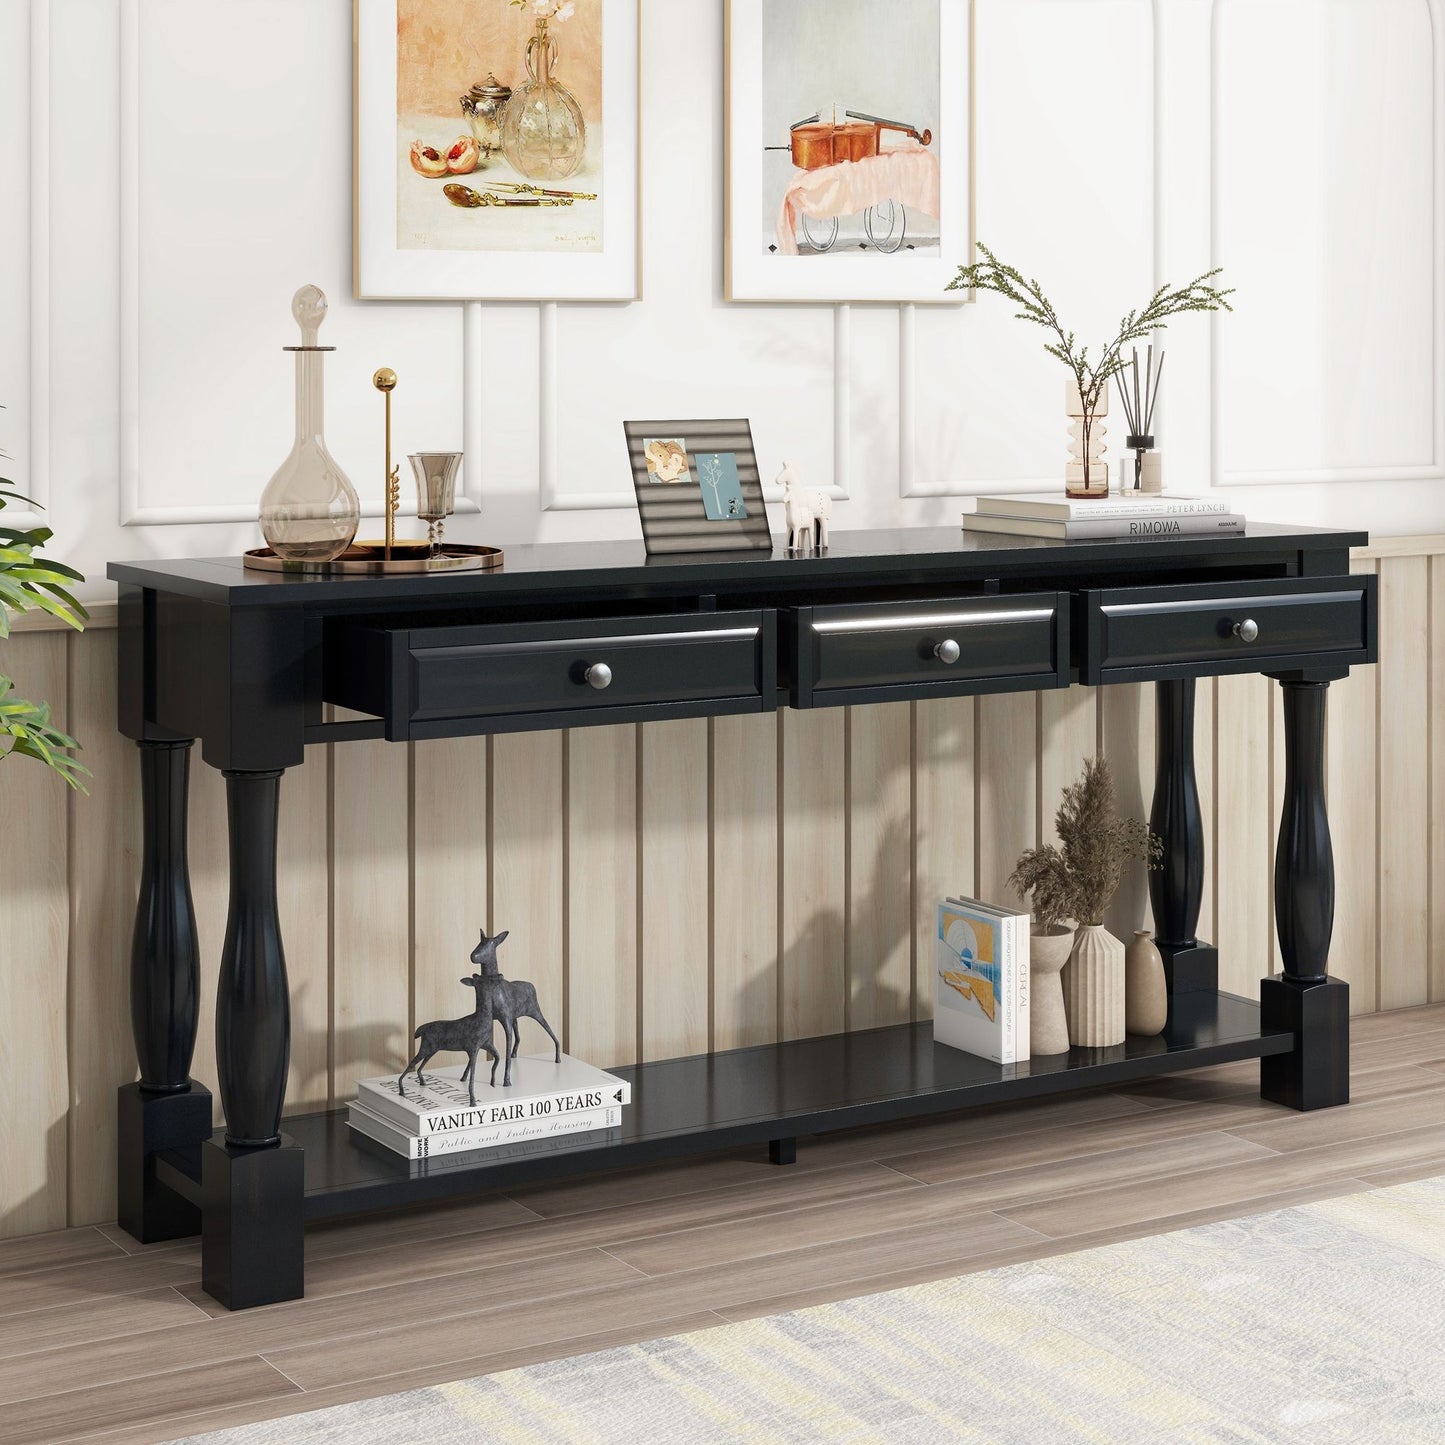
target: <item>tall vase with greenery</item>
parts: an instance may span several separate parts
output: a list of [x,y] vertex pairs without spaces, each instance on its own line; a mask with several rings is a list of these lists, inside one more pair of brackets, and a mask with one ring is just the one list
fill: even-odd
[[[80,632],[89,614],[70,592],[71,583],[84,580],[79,572],[42,554],[53,532],[45,527],[24,528],[8,524],[0,517],[0,640],[10,637],[10,616],[39,608]],[[16,756],[29,757],[48,767],[73,788],[85,791],[83,779],[91,775],[74,755],[79,746],[74,739],[53,725],[48,701],[32,701],[16,696],[14,680],[4,671],[4,657],[0,653],[0,760]],[[0,513],[13,503],[37,505],[20,493],[12,480],[0,474]]]
[[1154,867],[1162,855],[1162,843],[1141,820],[1121,816],[1117,811],[1114,782],[1106,759],[1087,759],[1081,779],[1064,790],[1055,821],[1059,842],[1026,851],[1019,859],[1008,883],[1032,899],[1036,920],[1056,922],[1070,918],[1080,926],[1064,976],[1064,996],[1070,1043],[1085,1047],[1104,1047],[1122,1042],[1125,1036],[1124,944],[1103,929],[1104,914],[1119,886],[1125,867],[1136,861]]
[[1088,347],[1077,344],[1074,332],[1064,328],[1053,305],[1035,279],[1027,279],[1015,268],[1003,262],[980,241],[977,248],[985,259],[962,268],[947,289],[992,291],[1016,305],[1018,319],[1043,327],[1053,338],[1045,342],[1045,350],[1068,367],[1079,397],[1081,456],[1066,475],[1066,490],[1071,497],[1098,497],[1108,495],[1107,466],[1097,459],[1094,432],[1100,412],[1107,407],[1108,381],[1125,368],[1124,348],[1148,339],[1154,331],[1166,328],[1168,319],[1179,314],[1233,309],[1228,300],[1234,289],[1221,290],[1213,284],[1222,268],[1212,269],[1179,289],[1162,284],[1142,308],[1125,313],[1114,338],[1092,359]]

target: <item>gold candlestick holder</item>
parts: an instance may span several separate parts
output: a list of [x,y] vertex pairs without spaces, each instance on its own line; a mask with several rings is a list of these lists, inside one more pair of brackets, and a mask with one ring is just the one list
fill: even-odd
[[392,395],[398,383],[397,373],[389,367],[382,367],[375,372],[372,379],[374,387],[383,394],[385,403],[385,537],[384,552],[385,560],[391,561],[395,542],[395,522],[400,499],[399,467],[392,464]]

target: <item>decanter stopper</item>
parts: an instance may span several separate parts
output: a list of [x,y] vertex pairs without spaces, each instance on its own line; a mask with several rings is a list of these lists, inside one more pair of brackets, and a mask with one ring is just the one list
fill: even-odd
[[317,348],[319,328],[328,313],[328,304],[325,294],[316,285],[306,285],[297,290],[293,298],[292,313],[301,330],[301,346],[308,348]]

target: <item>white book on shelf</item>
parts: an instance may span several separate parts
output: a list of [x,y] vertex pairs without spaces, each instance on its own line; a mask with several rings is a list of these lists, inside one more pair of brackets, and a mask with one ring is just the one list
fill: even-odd
[[498,1065],[496,1085],[490,1084],[491,1063],[485,1054],[479,1055],[475,1108],[471,1103],[468,1085],[460,1080],[465,1063],[424,1069],[425,1085],[419,1084],[411,1073],[399,1088],[396,1074],[359,1080],[358,1099],[366,1109],[417,1136],[432,1136],[449,1132],[523,1122],[609,1106],[624,1106],[631,1102],[631,1083],[565,1053],[557,1063],[553,1054],[520,1056],[512,1061],[512,1085],[503,1087],[504,1066]]
[[416,1160],[617,1127],[621,1122],[622,1108],[616,1105],[482,1128],[462,1129],[418,1136],[373,1113],[358,1102],[349,1106],[348,1120],[350,1127],[399,1155]]
[[1073,520],[1054,520],[1020,516],[966,513],[961,522],[966,532],[1011,534],[1069,541],[1080,540],[1143,539],[1204,535],[1236,535],[1245,532],[1247,524],[1243,515],[1231,512],[1140,516],[1105,514]]
[[998,918],[1004,927],[1005,986],[1007,998],[1011,1001],[1014,1024],[1013,1062],[1027,1061],[1031,1051],[1030,1002],[1030,941],[1032,922],[1031,914],[961,897],[948,898],[947,903],[977,909]]
[[1063,491],[977,497],[976,505],[979,513],[1051,520],[1071,520],[1108,515],[1117,517],[1227,513],[1232,510],[1231,500],[1217,497],[1196,497],[1168,494],[1113,494],[1106,497],[1070,498]]
[[1004,1065],[1027,1059],[1028,1037],[1026,980],[1027,960],[1027,917],[971,899],[949,898],[939,904],[935,944],[935,1004],[933,1024],[934,1040]]

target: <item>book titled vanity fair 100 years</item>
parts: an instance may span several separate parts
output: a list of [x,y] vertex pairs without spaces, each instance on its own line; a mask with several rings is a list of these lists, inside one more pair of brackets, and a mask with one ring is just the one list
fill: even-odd
[[630,1083],[564,1053],[559,1063],[550,1054],[521,1056],[512,1061],[512,1085],[490,1084],[490,1061],[480,1057],[475,1108],[471,1103],[469,1086],[460,1080],[465,1064],[425,1070],[424,1086],[410,1075],[399,1089],[395,1075],[360,1080],[350,1115],[352,1128],[412,1159],[613,1126],[620,1122],[622,1108],[630,1102]]

